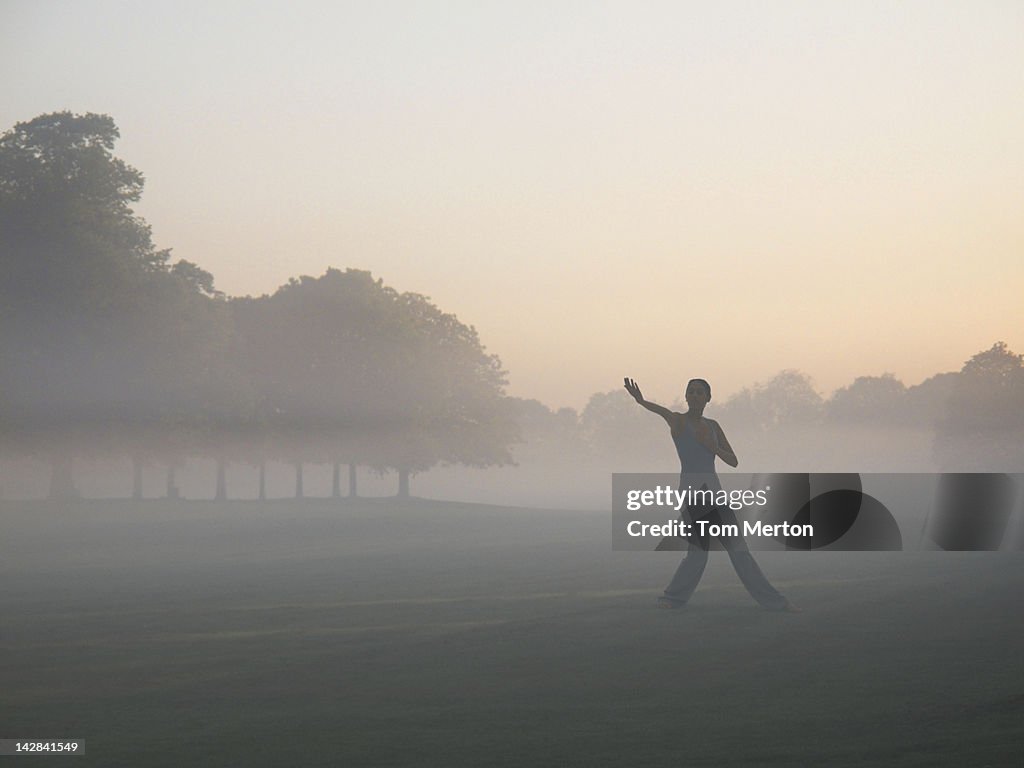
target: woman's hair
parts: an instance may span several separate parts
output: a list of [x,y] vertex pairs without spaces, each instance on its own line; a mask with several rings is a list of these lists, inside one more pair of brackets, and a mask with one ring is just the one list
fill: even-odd
[[697,383],[701,384],[704,388],[707,394],[707,398],[710,402],[711,398],[711,388],[709,383],[705,380],[701,378],[695,378],[688,381],[687,387],[688,389],[690,384]]

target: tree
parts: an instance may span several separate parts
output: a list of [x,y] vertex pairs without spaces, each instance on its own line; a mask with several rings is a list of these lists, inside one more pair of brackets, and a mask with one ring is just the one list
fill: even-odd
[[365,271],[329,269],[320,279],[305,276],[291,280],[270,296],[236,299],[231,302],[243,367],[254,386],[258,419],[264,435],[251,454],[261,467],[269,457],[288,461],[296,466],[296,493],[300,492],[303,463],[312,461],[350,464],[350,480],[356,465],[379,460],[372,438],[389,386],[389,347],[386,339],[395,321],[389,308],[397,295]]
[[524,442],[539,445],[563,446],[577,437],[579,417],[574,408],[564,407],[554,411],[538,400],[510,397],[506,399],[513,419],[518,426],[520,434]]
[[639,407],[632,397],[621,388],[604,393],[595,393],[590,397],[579,418],[579,430],[582,438],[591,450],[609,457],[648,457],[663,454],[668,443],[664,421]]
[[825,413],[830,420],[842,422],[876,423],[889,424],[902,419],[903,407],[907,388],[889,372],[879,376],[862,376],[857,378],[849,386],[838,389],[825,404]]
[[963,366],[951,392],[946,418],[939,425],[935,446],[936,457],[944,469],[960,471],[1004,471],[1017,472],[1024,463],[1024,356],[1011,351],[1004,342],[997,342],[989,349],[973,356]]
[[399,471],[400,495],[408,495],[408,476],[443,462],[482,466],[510,461],[508,446],[516,435],[503,403],[504,373],[497,358],[486,354],[474,330],[415,294],[400,294],[366,271],[330,269],[320,278],[304,276],[290,281],[271,296],[234,300],[232,307],[244,352],[245,370],[254,383],[258,405],[279,454],[301,467],[305,461],[325,461],[338,465],[345,463]]
[[811,380],[807,375],[795,370],[788,369],[780,372],[767,382],[745,388],[727,400],[722,407],[721,416],[739,429],[752,429],[760,431],[769,431],[779,427],[810,424],[820,418],[823,408],[823,400],[814,388]]
[[0,349],[5,363],[0,370],[0,423],[55,458],[54,495],[73,494],[69,473],[71,453],[79,448],[114,450],[120,444],[138,456],[169,423],[180,423],[192,418],[197,387],[219,363],[218,347],[226,340],[224,307],[218,303],[211,276],[190,262],[169,263],[170,251],[155,248],[148,225],[131,210],[143,191],[143,175],[111,154],[119,132],[110,116],[59,112],[20,123],[0,137],[0,263],[6,278],[0,285]]
[[383,464],[399,472],[399,496],[409,496],[409,476],[426,470],[439,463],[484,467],[513,463],[509,446],[520,439],[512,410],[504,394],[506,374],[498,357],[486,352],[475,329],[459,321],[455,315],[443,312],[419,293],[397,294],[395,331],[398,368],[389,378],[393,386],[387,412],[391,424],[383,443]]
[[924,428],[933,429],[947,418],[947,410],[952,393],[960,376],[959,372],[947,372],[934,375],[919,384],[907,388],[904,399],[905,407],[905,422]]

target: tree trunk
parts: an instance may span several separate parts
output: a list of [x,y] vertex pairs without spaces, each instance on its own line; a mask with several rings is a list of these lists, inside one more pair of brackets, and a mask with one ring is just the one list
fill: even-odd
[[258,498],[261,502],[266,500],[266,464],[264,460],[261,460],[259,464],[259,477]]
[[333,467],[332,497],[336,499],[341,497],[340,488],[340,462],[335,461]]
[[64,500],[77,497],[77,493],[74,487],[73,474],[73,457],[69,452],[59,451],[52,456],[51,463],[51,474],[49,495],[50,499],[59,499]]
[[216,490],[214,499],[218,501],[223,501],[227,499],[226,488],[226,461],[222,458],[217,458]]
[[303,481],[303,463],[298,461],[295,465],[295,473],[296,471],[295,480],[295,498],[298,499],[304,498]]
[[143,464],[141,459],[137,456],[132,457],[133,481],[132,500],[141,500],[143,497]]
[[399,469],[399,478],[398,497],[403,498],[409,498],[409,470],[405,469]]
[[168,464],[166,474],[166,498],[171,499],[176,499],[180,496],[179,491],[176,485],[176,470],[173,464]]
[[349,463],[349,498],[358,498],[357,477],[357,465],[353,463]]

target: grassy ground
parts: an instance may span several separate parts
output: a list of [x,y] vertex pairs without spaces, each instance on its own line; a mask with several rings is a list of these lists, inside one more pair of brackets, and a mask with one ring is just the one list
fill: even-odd
[[745,595],[723,554],[714,555],[703,585],[685,611],[659,611],[653,600],[679,560],[675,553],[611,553],[609,519],[603,514],[535,511],[415,501],[309,502],[82,502],[61,508],[45,502],[6,502],[0,513],[0,644],[3,690],[0,738],[84,738],[88,751],[75,765],[124,766],[459,766],[800,765],[1013,766],[1024,752],[1023,557],[1010,553],[758,553],[764,571],[806,612],[780,615],[763,612]]

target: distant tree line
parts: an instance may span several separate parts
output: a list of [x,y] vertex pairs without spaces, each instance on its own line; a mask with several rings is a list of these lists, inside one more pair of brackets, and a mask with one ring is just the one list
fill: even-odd
[[[906,386],[891,373],[858,377],[826,398],[817,392],[809,375],[795,370],[783,370],[767,381],[748,386],[721,402],[713,401],[707,414],[719,420],[730,433],[737,432],[771,441],[795,430],[839,437],[850,427],[876,431],[922,430],[934,434],[929,457],[936,466],[954,471],[1024,471],[1024,355],[1013,353],[1004,342],[998,342],[971,357],[958,372],[939,373],[914,386]],[[580,415],[577,428],[580,439],[592,449],[609,454],[645,450],[652,436],[651,422],[638,415],[634,401],[622,388],[593,395]],[[677,400],[669,405],[673,410],[686,411],[686,403]],[[878,454],[885,454],[886,445],[879,443]],[[660,423],[655,423],[654,431],[662,431]]]
[[498,358],[485,352],[476,331],[418,294],[396,292],[365,271],[329,269],[321,278],[295,278],[270,296],[229,299],[215,289],[211,274],[154,246],[148,225],[131,210],[143,191],[143,175],[111,154],[119,132],[110,116],[61,112],[20,123],[0,137],[0,355],[0,436],[6,451],[47,456],[52,462],[51,495],[74,496],[71,468],[74,455],[130,455],[134,465],[134,495],[142,496],[142,465],[157,461],[168,467],[168,493],[174,495],[174,471],[187,455],[208,455],[218,462],[216,497],[226,498],[224,464],[242,460],[260,467],[260,495],[265,495],[264,468],[268,459],[292,462],[296,469],[296,495],[301,496],[304,462],[334,463],[334,493],[341,494],[340,467],[349,465],[349,492],[355,494],[356,465],[398,472],[400,496],[409,494],[409,476],[445,461],[480,466],[508,463],[517,434],[503,395],[507,377]]
[[[511,463],[516,450],[543,454],[644,455],[659,429],[621,388],[593,395],[581,412],[505,395],[506,373],[497,357],[486,352],[475,330],[418,294],[397,292],[366,271],[329,269],[323,276],[294,278],[271,295],[230,299],[215,288],[213,275],[154,246],[149,226],[131,210],[143,191],[143,175],[112,154],[119,130],[109,116],[60,112],[20,123],[0,137],[0,454],[32,455],[51,461],[51,494],[60,498],[76,494],[71,469],[74,456],[131,456],[133,496],[141,497],[144,465],[165,466],[168,496],[176,493],[175,472],[189,456],[207,456],[217,464],[216,498],[227,498],[226,465],[238,461],[259,468],[259,497],[265,497],[268,461],[294,464],[296,496],[302,496],[304,464],[333,464],[333,495],[358,494],[356,466],[398,473],[398,495],[409,495],[409,476],[443,463],[485,467]],[[959,470],[1023,466],[1024,455],[1024,358],[1000,342],[970,358],[958,372],[941,373],[909,388],[890,374],[859,377],[824,399],[806,374],[791,369],[742,389],[708,411],[731,430],[771,436],[796,429],[839,430],[845,427],[916,428],[934,432],[934,460]]]

